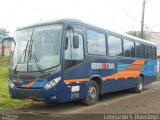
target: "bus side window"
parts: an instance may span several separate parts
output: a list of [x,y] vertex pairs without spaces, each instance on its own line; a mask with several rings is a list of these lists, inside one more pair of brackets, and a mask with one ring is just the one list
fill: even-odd
[[154,47],[152,48],[153,52],[152,50],[153,54],[153,59],[156,60],[156,48]]
[[141,44],[139,43],[134,44],[136,45],[136,58],[141,58],[142,54],[142,49],[141,51],[142,47],[141,49]]
[[92,30],[87,30],[87,41],[88,53],[92,55],[106,55],[106,51],[107,53],[106,48],[106,40],[105,35],[106,34],[102,33]]
[[108,46],[109,52],[109,56],[122,56],[122,40],[120,38],[113,36],[109,35],[108,38]]
[[133,57],[134,59],[135,55],[135,47],[134,42],[124,39],[123,41],[124,51],[124,56],[127,57]]
[[[74,35],[72,31],[67,31],[66,35],[65,44],[65,68],[66,69],[70,68],[80,63],[84,60],[84,52],[83,35],[76,33],[74,33]],[[76,41],[78,43],[74,43],[75,41],[72,39],[76,38]]]
[[74,36],[77,36],[79,41],[79,44],[77,48],[74,48],[73,41],[72,43],[72,47],[73,45],[72,50],[72,59],[75,60],[83,60],[84,59],[84,55],[83,42],[83,36],[80,34],[74,33]]
[[146,59],[153,59],[152,47],[151,46],[147,46],[146,44]]
[[145,59],[145,45],[141,44],[141,54],[142,52],[141,57],[141,58]]
[[70,29],[68,32],[67,30],[65,41],[65,59],[70,60],[71,60],[72,56],[71,55],[71,43],[72,39],[71,41],[73,34],[73,33]]

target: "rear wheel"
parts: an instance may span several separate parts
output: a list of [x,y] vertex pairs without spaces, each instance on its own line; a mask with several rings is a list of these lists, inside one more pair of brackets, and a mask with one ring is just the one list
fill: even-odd
[[143,91],[144,83],[143,79],[140,75],[137,79],[138,79],[137,82],[135,89],[134,87],[134,92],[137,93],[139,93]]
[[82,104],[90,106],[90,105],[94,105],[98,100],[99,96],[99,87],[96,81],[91,80],[88,85],[87,92],[87,94],[86,99],[85,97],[82,101],[81,100]]

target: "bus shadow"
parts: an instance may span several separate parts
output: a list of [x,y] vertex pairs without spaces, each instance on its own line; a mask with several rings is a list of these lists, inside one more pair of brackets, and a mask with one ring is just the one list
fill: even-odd
[[[129,89],[125,90],[123,90],[115,92],[107,93],[103,95],[101,95],[99,99],[100,103],[104,101],[104,102],[107,101],[116,99],[121,98],[128,96],[133,96],[131,95],[140,94],[138,93],[133,92],[133,90]],[[143,92],[148,90],[149,89],[145,87],[143,90]]]
[[[50,103],[40,102],[36,102],[32,104],[29,106],[21,108],[19,108],[20,112],[26,113],[37,114],[45,115],[56,114],[71,114],[78,110],[82,111],[86,109],[88,107],[79,103],[81,102],[77,101],[72,101],[74,102],[58,103]],[[114,92],[105,94],[100,96],[97,105],[100,105],[106,102],[107,102],[121,98],[128,96],[131,96],[137,93],[134,93],[128,90],[124,90],[122,91]],[[148,89],[149,88],[144,88],[144,91],[147,91]],[[95,104],[93,107],[96,106]],[[91,107],[93,106],[88,106]]]

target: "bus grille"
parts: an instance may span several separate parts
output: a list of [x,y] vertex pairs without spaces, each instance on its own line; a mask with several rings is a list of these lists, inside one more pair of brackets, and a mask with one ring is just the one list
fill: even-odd
[[43,79],[49,76],[51,74],[47,74],[39,76],[18,76],[11,74],[10,77],[15,80],[18,79],[23,81],[32,80]]

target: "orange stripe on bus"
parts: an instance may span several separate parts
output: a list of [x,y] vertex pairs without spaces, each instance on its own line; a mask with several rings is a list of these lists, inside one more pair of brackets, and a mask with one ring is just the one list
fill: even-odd
[[68,79],[63,81],[67,84],[68,83],[69,84],[70,83],[79,82],[83,82],[88,81],[88,78],[84,78],[80,79]]
[[37,82],[35,81],[32,82],[24,86],[20,86],[23,88],[29,88],[35,83]]
[[125,78],[134,77],[134,78],[139,76],[141,72],[141,68],[142,68],[145,62],[145,60],[137,60],[130,65],[130,66],[123,70],[116,73],[112,75],[102,77],[103,80],[112,79],[117,78],[115,79]]

